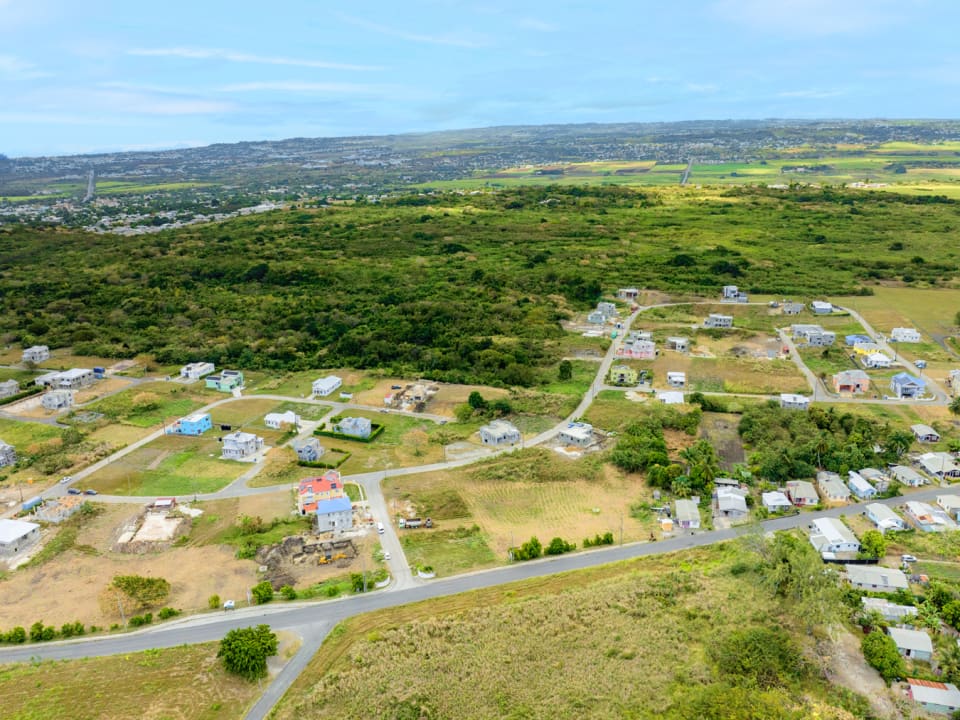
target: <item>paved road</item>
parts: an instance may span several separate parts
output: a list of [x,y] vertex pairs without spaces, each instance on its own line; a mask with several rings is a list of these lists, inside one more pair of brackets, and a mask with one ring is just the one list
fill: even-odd
[[[655,555],[708,545],[734,538],[748,530],[750,525],[674,537],[656,542],[637,543],[582,552],[436,580],[404,588],[395,588],[328,601],[309,603],[274,604],[240,609],[234,612],[210,613],[153,626],[145,630],[106,637],[93,637],[59,642],[3,648],[3,658],[11,663],[33,659],[66,659],[137,652],[154,647],[172,647],[182,644],[218,640],[230,629],[266,622],[274,628],[303,632],[312,627],[325,635],[335,623],[361,613],[562,572],[587,568],[616,561]],[[867,503],[857,503],[811,513],[803,513],[764,521],[760,525],[766,532],[808,526],[815,518],[859,514]],[[906,500],[932,500],[945,489],[937,486],[901,497],[877,501],[892,506],[900,504]]]

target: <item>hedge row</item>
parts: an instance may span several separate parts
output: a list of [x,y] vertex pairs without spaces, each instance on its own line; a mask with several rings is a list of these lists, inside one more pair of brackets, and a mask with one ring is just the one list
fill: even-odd
[[43,392],[45,388],[38,386],[32,386],[27,389],[13,395],[0,399],[0,405],[6,405]]

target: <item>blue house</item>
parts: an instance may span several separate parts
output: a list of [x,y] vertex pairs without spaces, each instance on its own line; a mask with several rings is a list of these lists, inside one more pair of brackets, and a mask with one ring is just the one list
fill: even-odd
[[167,434],[177,434],[193,436],[198,436],[212,428],[212,423],[210,413],[195,413],[175,421],[171,427],[167,428]]
[[872,338],[866,335],[860,334],[845,335],[845,342],[847,346],[854,346],[859,343],[868,343],[873,342]]
[[926,384],[924,380],[913,376],[905,372],[901,372],[893,376],[890,381],[890,386],[893,393],[899,398],[917,397],[923,394]]
[[854,471],[850,471],[847,485],[850,490],[857,498],[862,500],[874,498],[877,494],[876,488],[860,475]]
[[369,438],[372,432],[372,425],[370,420],[366,418],[354,417],[346,417],[341,420],[332,427],[334,432],[363,439]]

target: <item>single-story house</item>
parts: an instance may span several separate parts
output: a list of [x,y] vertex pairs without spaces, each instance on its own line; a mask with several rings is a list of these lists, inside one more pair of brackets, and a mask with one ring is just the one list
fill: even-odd
[[762,492],[761,499],[762,504],[769,512],[782,512],[791,509],[793,505],[787,495],[780,491]]
[[894,592],[901,589],[906,589],[910,586],[903,572],[895,568],[889,568],[878,565],[845,565],[844,569],[848,580],[853,587],[880,592]]
[[842,482],[839,475],[835,473],[827,471],[821,471],[817,473],[817,484],[820,496],[827,502],[848,502],[850,498],[850,490]]
[[889,488],[890,478],[883,472],[875,468],[863,468],[858,471],[859,475],[872,484],[880,492],[884,492]]
[[820,518],[813,521],[810,525],[810,542],[819,553],[860,552],[860,542],[849,528],[840,520],[832,518]]
[[92,369],[74,368],[57,374],[54,386],[59,389],[73,390],[88,386],[94,383],[96,379],[95,375]]
[[316,437],[310,437],[294,443],[294,449],[297,455],[299,461],[308,462],[316,462],[324,454],[325,450]]
[[864,511],[864,515],[882,532],[889,530],[902,530],[906,528],[906,522],[888,506],[881,503],[873,503],[866,505]]
[[890,468],[890,475],[903,485],[911,487],[918,487],[926,483],[927,479],[908,466],[896,465]]
[[908,520],[919,529],[925,532],[944,532],[958,529],[957,523],[953,521],[947,513],[939,507],[935,507],[927,503],[918,501],[908,501],[903,504],[905,514]]
[[915,702],[929,712],[947,715],[951,714],[960,709],[960,691],[954,684],[907,678],[907,694]]
[[598,310],[594,310],[589,312],[587,316],[587,322],[593,324],[604,324],[608,319],[605,314]]
[[264,422],[267,428],[278,429],[285,425],[295,428],[301,424],[301,417],[291,410],[281,413],[269,413],[265,415]]
[[42,407],[48,410],[59,410],[71,407],[74,402],[74,392],[71,390],[64,390],[58,389],[49,391],[43,394],[41,401]]
[[681,352],[687,352],[689,349],[689,338],[678,336],[670,336],[666,338],[666,349]]
[[863,341],[857,342],[854,346],[854,350],[855,354],[861,357],[865,357],[873,353],[881,352],[881,346],[871,340],[867,341]]
[[567,445],[573,445],[579,447],[587,447],[593,443],[593,425],[583,422],[572,422],[558,432],[558,437],[561,442]]
[[891,367],[893,360],[888,356],[881,352],[872,352],[865,356],[862,360],[865,367],[872,369],[883,369]]
[[950,515],[951,518],[957,519],[960,508],[960,496],[953,494],[937,495],[937,505]]
[[895,604],[886,599],[863,596],[861,602],[864,610],[868,612],[874,611],[880,613],[888,622],[902,622],[917,615],[917,608],[913,606]]
[[213,389],[223,392],[231,392],[236,388],[242,387],[244,383],[244,376],[241,371],[231,370],[222,370],[219,374],[213,375],[208,375],[205,382],[206,388]]
[[836,339],[836,332],[825,330],[820,325],[810,324],[795,324],[791,326],[791,334],[794,340],[802,344],[813,346],[830,346],[834,344]]
[[34,545],[40,538],[40,526],[34,523],[13,519],[0,519],[0,557],[11,557],[20,554]]
[[15,464],[17,461],[17,457],[15,449],[12,445],[0,440],[0,467],[3,467]]
[[615,318],[618,314],[617,306],[611,302],[598,302],[596,310],[608,318]]
[[56,387],[58,381],[61,373],[58,371],[50,371],[34,378],[34,384],[39,387]]
[[253,434],[240,431],[236,431],[226,435],[222,439],[222,459],[242,460],[254,457],[264,447],[264,439]]
[[300,480],[298,485],[297,500],[297,505],[299,513],[304,516],[309,513],[316,512],[318,501],[342,497],[345,493],[340,473],[335,470],[329,470],[321,476],[309,477]]
[[739,488],[741,484],[740,481],[733,478],[723,477],[718,477],[714,479],[714,485],[715,489],[724,488]]
[[39,345],[24,349],[22,353],[22,362],[27,362],[38,363],[46,361],[50,358],[50,354],[49,347],[45,345]]
[[615,385],[634,386],[638,383],[638,371],[625,365],[613,365],[610,371],[610,382]]
[[208,362],[196,362],[187,364],[180,369],[180,377],[193,380],[198,380],[215,371],[215,364]]
[[349,497],[343,496],[336,498],[318,501],[316,510],[317,526],[317,532],[343,531],[353,527],[353,520],[352,503]]
[[722,516],[726,517],[737,518],[745,516],[749,512],[746,501],[746,497],[749,492],[738,487],[720,486],[716,491],[718,513]]
[[512,446],[521,442],[522,438],[520,431],[511,423],[504,420],[499,419],[491,422],[486,425],[482,426],[479,430],[480,437],[483,444],[496,446],[507,445]]
[[806,307],[804,303],[794,302],[783,303],[782,312],[785,315],[799,315]]
[[821,301],[814,301],[810,303],[811,309],[814,314],[831,314],[834,309],[832,303]]
[[848,346],[853,347],[860,343],[868,343],[873,342],[872,338],[866,335],[862,334],[851,334],[845,336],[845,344]]
[[0,398],[4,398],[12,396],[19,392],[19,382],[11,378],[11,380],[0,382]]
[[675,510],[674,521],[677,526],[683,529],[699,529],[701,520],[698,506],[693,500],[683,499],[677,499],[675,502]]
[[913,397],[917,397],[923,395],[926,386],[926,382],[907,373],[902,372],[893,376],[890,381],[891,390],[898,398]]
[[684,394],[679,391],[665,391],[663,392],[658,392],[656,396],[657,400],[664,404],[684,404]]
[[85,501],[82,496],[68,495],[59,498],[48,500],[34,511],[35,516],[43,521],[57,524],[69,518],[79,511]]
[[916,660],[929,662],[933,654],[933,645],[930,637],[924,630],[912,630],[903,628],[891,627],[886,630],[889,636],[895,641],[898,651],[902,656]]
[[685,387],[686,381],[686,372],[674,371],[672,372],[667,372],[667,383],[669,387],[678,388]]
[[632,339],[627,338],[615,351],[616,357],[635,359],[653,359],[656,355],[656,347],[653,341],[646,339]]
[[734,285],[723,285],[722,295],[723,299],[730,300],[736,300],[740,294],[738,286]]
[[342,386],[342,380],[339,376],[330,375],[316,380],[312,382],[312,396],[327,396]]
[[733,328],[733,317],[728,315],[712,313],[704,320],[704,327],[709,328]]
[[785,409],[808,410],[811,400],[807,397],[799,394],[781,393],[780,396],[780,407]]
[[340,421],[334,424],[332,428],[333,432],[362,439],[366,439],[370,437],[372,433],[372,424],[371,420],[361,417],[343,417]]
[[786,494],[794,505],[801,506],[811,506],[816,505],[821,501],[812,483],[801,480],[795,480],[786,482]]
[[629,288],[622,288],[618,289],[617,296],[619,299],[632,301],[637,299],[639,295],[639,290],[633,286]]
[[862,370],[844,370],[833,375],[833,384],[835,392],[840,393],[859,394],[869,390],[870,382],[869,376]]
[[889,339],[894,342],[917,343],[921,342],[921,334],[914,328],[907,328],[900,327],[896,328],[893,328],[890,334]]
[[178,434],[192,436],[198,436],[211,429],[212,425],[211,415],[208,413],[195,413],[175,421],[166,431],[167,434]]
[[960,467],[955,463],[954,456],[949,452],[930,452],[922,454],[916,458],[916,463],[925,472],[941,480],[949,478],[954,479],[960,478]]
[[625,342],[630,343],[638,340],[647,341],[653,341],[653,335],[652,331],[642,330],[633,330],[625,338]]
[[868,481],[855,471],[849,471],[847,485],[853,495],[860,500],[865,500],[874,498],[878,492]]
[[937,431],[928,425],[924,424],[915,424],[911,426],[911,430],[917,440],[923,443],[936,443],[940,441],[941,437]]

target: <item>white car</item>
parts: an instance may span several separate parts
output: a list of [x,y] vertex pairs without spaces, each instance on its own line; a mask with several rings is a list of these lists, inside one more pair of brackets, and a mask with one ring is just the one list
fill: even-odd
[[64,484],[68,483],[72,480],[72,476],[63,476],[59,482],[62,484]]
[[904,554],[901,558],[903,563],[913,563],[917,562],[917,558],[915,556],[908,554]]
[[383,551],[383,557],[385,561],[389,561],[391,559],[391,555],[389,551]]

